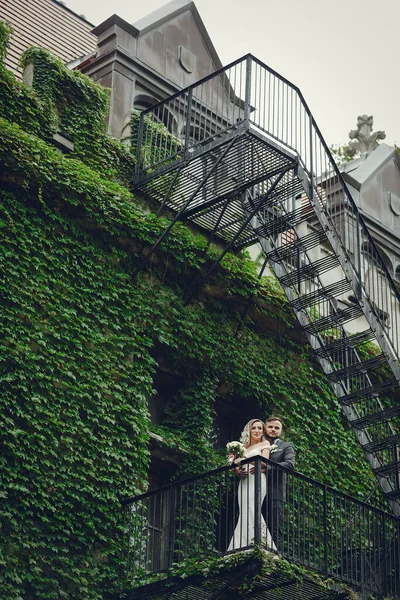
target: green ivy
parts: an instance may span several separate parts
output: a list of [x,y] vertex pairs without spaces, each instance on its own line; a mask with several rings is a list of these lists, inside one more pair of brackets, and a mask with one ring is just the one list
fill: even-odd
[[[137,272],[139,261],[169,223],[141,208],[129,189],[133,159],[129,152],[107,137],[104,118],[107,105],[107,93],[78,73],[69,71],[47,53],[33,49],[23,57],[35,65],[34,89],[19,82],[0,63],[0,178],[2,182],[0,213],[0,292],[3,299],[3,316],[0,326],[0,399],[2,490],[3,507],[0,563],[5,574],[0,584],[1,596],[11,600],[22,598],[84,600],[107,598],[121,582],[121,550],[124,538],[120,500],[146,489],[149,459],[148,440],[153,429],[147,408],[156,370],[155,349],[161,350],[184,376],[178,393],[168,400],[162,432],[167,444],[179,446],[187,453],[180,472],[201,472],[224,460],[209,438],[219,389],[224,386],[227,397],[257,404],[260,417],[274,413],[283,416],[287,436],[297,445],[299,470],[359,497],[365,497],[373,485],[371,472],[330,388],[305,341],[294,342],[294,316],[274,278],[258,278],[256,267],[246,255],[228,253],[204,290],[186,305],[183,295],[191,278],[213,263],[219,250],[184,225],[178,223],[147,265]],[[74,139],[75,153],[64,157],[52,145],[52,135],[57,128]],[[259,323],[276,321],[283,333],[279,338],[269,335]],[[0,23],[0,56],[4,57],[9,31]],[[242,322],[241,315],[248,299],[252,299],[252,310]],[[340,448],[341,468],[339,473],[333,448]]]
[[11,122],[18,124],[26,131],[41,137],[46,140],[50,140],[52,135],[52,129],[51,116],[47,112],[43,111],[33,90],[29,88],[17,79],[14,74],[5,67],[4,62],[11,33],[11,28],[5,23],[0,21],[0,116]]
[[118,540],[119,498],[141,491],[145,481],[149,424],[146,401],[151,391],[154,362],[146,348],[152,346],[146,314],[138,306],[135,298],[140,292],[125,298],[118,293],[130,275],[116,272],[123,257],[119,251],[92,245],[90,237],[57,217],[49,217],[23,207],[23,194],[18,199],[3,193],[1,216],[1,268],[3,275],[2,295],[5,307],[1,331],[1,412],[5,429],[2,436],[3,488],[9,507],[3,523],[4,559],[7,565],[7,598],[19,597],[18,588],[40,591],[39,598],[52,598],[69,590],[68,598],[82,597],[77,590],[85,584],[85,598],[96,598],[92,588],[107,584],[109,572],[116,568],[111,563],[121,555]]
[[2,22],[2,26],[0,28],[0,64],[4,66],[4,61],[6,57],[12,31],[11,27],[7,22]]
[[33,79],[32,86],[37,98],[37,102],[43,112],[48,115],[53,132],[60,132],[73,142],[74,149],[70,157],[79,159],[105,177],[128,184],[133,176],[134,161],[127,148],[118,141],[107,135],[107,117],[109,105],[109,94],[107,90],[79,71],[72,71],[66,68],[60,60],[49,52],[37,47],[30,47],[21,57],[21,68],[26,68],[29,64],[33,66]]
[[[243,598],[251,598],[254,594],[254,589],[262,578],[268,576],[268,588],[270,595],[275,595],[280,592],[282,593],[281,587],[285,582],[292,583],[297,582],[301,594],[301,584],[306,580],[318,586],[322,595],[332,589],[333,581],[322,577],[301,566],[282,559],[278,561],[272,559],[261,549],[256,547],[250,551],[239,552],[221,557],[212,556],[202,560],[196,558],[185,561],[172,567],[167,574],[158,578],[166,581],[166,585],[173,586],[179,585],[184,588],[184,580],[193,577],[200,576],[204,578],[204,588],[214,579],[212,578],[225,577],[228,573],[231,579],[235,573],[241,572],[240,576],[232,581],[229,591],[235,598],[238,594]],[[344,587],[337,592],[339,600],[356,600],[358,596],[349,588]],[[141,580],[142,585],[150,582],[150,578]],[[276,582],[276,588],[271,585],[272,580]],[[251,567],[246,571],[245,566]]]

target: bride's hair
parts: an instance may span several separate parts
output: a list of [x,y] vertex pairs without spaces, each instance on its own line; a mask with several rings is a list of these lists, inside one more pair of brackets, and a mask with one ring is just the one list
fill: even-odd
[[[256,419],[251,419],[245,426],[242,432],[240,437],[240,441],[244,446],[245,448],[249,447],[251,438],[251,429],[254,423],[258,422],[262,423],[264,428],[264,424],[262,420],[260,419],[254,418]],[[263,440],[265,439],[264,434],[263,435],[261,439]]]

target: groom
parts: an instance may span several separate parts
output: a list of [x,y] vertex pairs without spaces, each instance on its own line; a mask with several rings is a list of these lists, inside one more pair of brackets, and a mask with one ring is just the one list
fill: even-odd
[[[265,503],[266,505],[266,520],[270,532],[279,552],[283,552],[283,533],[284,511],[284,503],[286,499],[286,481],[287,477],[284,471],[269,464],[267,470],[267,495]],[[295,465],[295,451],[292,442],[285,442],[280,439],[282,432],[282,421],[277,417],[269,417],[265,422],[266,438],[271,443],[271,448],[269,460],[290,469],[294,469]]]

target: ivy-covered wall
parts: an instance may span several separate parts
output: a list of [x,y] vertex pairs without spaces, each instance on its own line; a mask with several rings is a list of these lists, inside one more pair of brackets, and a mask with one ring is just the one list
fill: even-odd
[[[210,469],[225,459],[214,447],[210,436],[218,393],[241,400],[244,415],[248,401],[259,405],[257,417],[279,414],[284,418],[287,436],[296,444],[299,470],[363,499],[374,485],[370,470],[324,377],[304,342],[296,342],[294,318],[275,280],[266,277],[259,281],[254,263],[245,256],[227,255],[207,288],[187,305],[183,299],[189,279],[215,258],[217,250],[179,223],[144,270],[136,274],[137,256],[156,240],[167,221],[143,210],[129,189],[134,161],[131,152],[105,134],[107,92],[79,73],[68,71],[55,59],[40,49],[31,49],[23,60],[34,64],[33,88],[20,84],[0,63],[0,292],[2,297],[0,387],[2,532],[0,542],[1,598],[95,600],[114,594],[121,581],[122,532],[120,500],[146,489],[150,433],[156,431],[172,446],[184,447],[187,456],[181,472],[197,472]],[[157,427],[150,421],[148,405],[160,352],[183,374],[184,382],[166,405],[164,423]],[[62,155],[52,146],[52,134],[59,129],[74,141],[74,153]],[[251,296],[254,305],[237,334],[241,308]],[[280,337],[270,335],[261,324],[272,319],[279,323]],[[0,24],[0,56],[4,57],[8,31]]]

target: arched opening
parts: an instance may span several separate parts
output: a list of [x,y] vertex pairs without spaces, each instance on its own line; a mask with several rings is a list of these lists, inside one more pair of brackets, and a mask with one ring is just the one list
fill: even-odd
[[[381,320],[389,324],[392,311],[392,297],[391,288],[387,277],[386,270],[393,276],[394,272],[392,261],[386,253],[381,247],[375,246],[369,242],[365,242],[362,246],[361,249],[365,262],[364,274],[365,288],[372,304]],[[382,262],[386,268],[383,267]]]
[[395,280],[400,283],[400,266],[399,264],[396,268],[395,273]]
[[362,253],[367,260],[370,266],[374,266],[379,269],[381,266],[381,259],[384,264],[391,275],[395,274],[393,264],[391,260],[385,251],[378,245],[374,246],[369,242],[363,242],[361,249]]
[[[155,107],[154,111],[152,111],[152,118],[156,121],[163,123],[170,133],[176,135],[178,130],[178,123],[176,118],[166,105],[165,103]],[[149,95],[143,94],[138,94],[134,100],[134,109],[141,111],[156,105],[161,100]]]
[[[214,130],[209,129],[205,129],[204,127],[197,125],[191,125],[188,138],[189,140],[189,147],[200,145],[209,141],[210,137],[211,137],[215,134]],[[186,125],[181,130],[180,135],[181,139],[185,139],[186,135]]]

